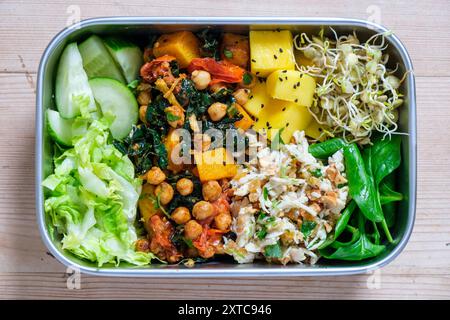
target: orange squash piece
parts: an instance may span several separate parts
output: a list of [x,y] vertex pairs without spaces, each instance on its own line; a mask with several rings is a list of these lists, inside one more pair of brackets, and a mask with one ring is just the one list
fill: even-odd
[[200,57],[200,51],[199,49],[200,45],[199,40],[192,32],[186,31],[182,31],[178,32],[166,34],[161,35],[155,43],[153,47],[153,52],[156,58],[165,55],[174,56],[178,62],[181,68],[185,68],[191,63],[192,59]]
[[235,176],[237,172],[237,166],[234,162],[233,157],[229,154],[225,148],[220,148],[216,149],[210,150],[203,152],[195,152],[194,156],[197,166],[199,174],[199,177],[202,182],[210,180],[218,180],[224,178],[231,178]]
[[235,123],[236,128],[239,128],[245,131],[249,129],[253,124],[254,122],[253,120],[245,110],[243,107],[236,103],[235,106],[238,111],[239,114],[243,116],[243,118]]

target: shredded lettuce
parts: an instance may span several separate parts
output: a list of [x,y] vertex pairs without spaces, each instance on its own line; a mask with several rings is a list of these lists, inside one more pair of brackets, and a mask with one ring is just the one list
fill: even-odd
[[154,257],[151,253],[135,252],[134,243],[137,239],[135,224],[137,211],[136,206],[140,193],[141,181],[135,177],[134,168],[128,157],[122,155],[112,144],[108,143],[108,123],[107,119],[93,120],[83,136],[74,138],[73,147],[54,159],[55,168],[54,173],[44,180],[43,186],[47,188],[48,195],[44,205],[45,211],[49,218],[50,227],[62,236],[62,247],[80,257],[95,262],[100,266],[106,263],[113,263],[117,265],[122,261],[137,265],[149,264]]

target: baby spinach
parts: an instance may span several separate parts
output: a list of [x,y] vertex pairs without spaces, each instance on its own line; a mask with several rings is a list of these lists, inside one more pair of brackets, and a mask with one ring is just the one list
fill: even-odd
[[380,222],[383,220],[383,214],[380,202],[370,173],[367,171],[366,166],[359,150],[356,144],[353,143],[344,147],[345,168],[351,168],[351,170],[346,170],[349,189],[349,193],[365,216],[371,221]]
[[333,138],[320,143],[316,143],[309,146],[309,152],[316,158],[321,159],[325,159],[330,156],[337,152],[339,150],[345,147],[346,144],[344,140],[340,138]]
[[393,135],[389,138],[378,137],[374,139],[373,144],[370,148],[372,151],[372,168],[373,174],[376,184],[378,184],[387,176],[400,166],[401,158],[401,148],[400,150],[401,139],[399,135]]
[[321,249],[320,254],[324,257],[328,259],[332,259],[352,261],[357,261],[365,259],[374,257],[378,255],[385,250],[385,246],[373,243],[370,239],[365,230],[365,216],[360,212],[358,212],[358,227],[359,235],[358,239],[354,242],[350,244],[341,246],[333,252],[329,249]]

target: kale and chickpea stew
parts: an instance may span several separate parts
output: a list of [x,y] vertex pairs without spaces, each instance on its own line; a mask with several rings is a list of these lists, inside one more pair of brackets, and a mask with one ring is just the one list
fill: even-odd
[[217,259],[246,263],[261,260],[271,263],[313,265],[320,259],[331,261],[354,261],[372,258],[381,254],[396,239],[392,234],[396,224],[396,206],[404,197],[397,189],[396,177],[401,161],[401,132],[397,131],[398,112],[403,103],[400,87],[406,77],[390,66],[385,33],[375,35],[362,42],[356,33],[339,35],[332,29],[315,34],[297,33],[280,29],[251,31],[246,34],[227,33],[208,28],[197,32],[185,31],[149,35],[144,46],[120,37],[92,35],[82,41],[68,44],[61,55],[56,74],[54,97],[56,108],[46,110],[46,128],[53,140],[53,173],[44,180],[45,194],[44,207],[50,234],[60,239],[63,249],[98,265],[127,263],[140,266],[151,264],[184,264],[188,266]]

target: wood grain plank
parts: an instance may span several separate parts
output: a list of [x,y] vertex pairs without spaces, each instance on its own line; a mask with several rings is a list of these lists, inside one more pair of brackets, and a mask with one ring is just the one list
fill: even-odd
[[221,279],[140,279],[81,276],[81,290],[67,290],[65,268],[49,255],[39,236],[35,219],[34,190],[34,87],[35,75],[17,74],[0,74],[0,298],[144,298],[155,299],[260,298],[310,299],[319,298],[333,299],[348,298],[388,299],[393,298],[432,298],[437,299],[450,298],[450,199],[437,197],[444,190],[450,190],[450,172],[447,167],[450,142],[445,139],[450,121],[450,111],[443,101],[449,101],[450,77],[417,77],[418,133],[418,183],[417,218],[412,237],[404,252],[391,264],[380,270],[380,289],[369,289],[367,285],[370,275],[361,275],[346,277],[307,278]]
[[408,0],[394,1],[360,1],[342,0],[337,6],[334,0],[322,0],[319,7],[306,0],[291,0],[277,1],[269,0],[251,1],[231,0],[224,2],[216,2],[212,8],[209,0],[195,0],[195,7],[190,0],[179,0],[170,2],[157,0],[150,3],[146,0],[130,0],[123,4],[118,1],[108,1],[94,2],[87,0],[67,2],[63,0],[49,0],[38,2],[3,0],[0,4],[1,19],[0,20],[0,72],[36,72],[42,52],[53,36],[67,25],[76,10],[79,10],[81,19],[99,16],[256,16],[277,16],[322,17],[331,16],[375,20],[393,30],[404,43],[411,55],[415,68],[415,73],[420,76],[450,76],[450,41],[448,12],[450,11],[450,2],[445,0],[434,1],[428,0],[415,1],[413,6]]

